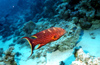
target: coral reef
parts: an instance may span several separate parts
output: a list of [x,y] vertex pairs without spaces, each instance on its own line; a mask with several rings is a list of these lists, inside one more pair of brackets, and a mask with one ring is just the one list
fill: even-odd
[[74,56],[76,57],[75,61],[73,61],[71,65],[100,65],[100,58],[98,56],[98,58],[90,55],[89,53],[85,53],[82,48],[75,48],[74,51]]
[[[87,1],[89,0],[79,0],[75,1],[71,0],[63,0],[64,3],[59,4],[56,8],[55,11],[58,12],[54,17],[56,17],[67,20],[72,19],[74,17],[78,17],[78,21],[74,23],[76,24],[80,24],[80,26],[82,29],[86,29],[87,30],[91,28],[91,27],[94,27],[94,28],[92,28],[93,30],[95,28],[95,26],[94,22],[95,24],[95,21],[99,20],[98,15],[99,17],[99,13],[98,12],[100,11],[99,8],[98,9],[100,2],[99,4],[99,0],[97,1],[91,0]],[[93,5],[94,3],[98,5],[97,6]],[[99,25],[96,26],[97,27],[99,27]],[[77,3],[72,3],[75,2]]]
[[[66,2],[65,3],[61,3],[60,5],[57,6],[57,8],[54,10],[59,13],[57,15],[55,15],[57,17],[62,19],[68,19],[71,11],[70,9],[67,10],[66,8],[66,6],[68,6],[68,3]],[[68,8],[69,8],[69,7]]]
[[[80,16],[81,14],[79,21],[81,23],[79,23],[83,30],[84,29],[88,29],[92,27],[93,30],[95,27],[95,24],[94,23],[98,20],[99,20],[96,15],[97,15],[97,12],[99,12],[99,7],[98,9],[99,4],[98,6],[99,3],[100,5],[99,0],[96,1],[92,0],[87,1],[89,0],[81,0],[79,4],[78,4],[73,8],[76,10],[78,10],[79,14]],[[93,5],[94,3],[98,5],[97,6]],[[99,25],[96,26],[97,27],[99,28]],[[83,20],[84,24],[82,22]],[[98,24],[100,24],[99,22]],[[99,15],[99,14],[98,13],[98,15]],[[82,19],[82,20],[81,21],[81,19]]]
[[[11,8],[7,8],[11,10],[9,11],[11,12],[7,12],[1,15],[0,22],[0,35],[2,36],[3,42],[4,42],[11,39],[12,38],[14,38],[13,42],[15,43],[22,44],[24,43],[25,44],[21,46],[25,46],[29,47],[28,43],[25,41],[20,39],[25,36],[26,36],[30,37],[31,35],[36,34],[36,33],[51,27],[60,27],[66,30],[68,32],[65,35],[58,40],[54,42],[52,42],[39,49],[35,51],[35,53],[32,58],[38,57],[43,59],[43,62],[42,60],[36,61],[39,63],[37,64],[43,63],[45,64],[46,62],[46,53],[49,52],[53,52],[57,50],[62,51],[69,50],[67,49],[72,49],[76,44],[80,36],[80,33],[81,29],[85,29],[86,30],[91,29],[91,30],[100,28],[100,1],[98,0],[39,0],[41,1],[32,0],[34,1],[30,0],[26,1],[22,0],[17,0],[16,5],[17,6],[14,6],[10,9]],[[10,60],[7,58],[12,57],[13,60],[10,61],[13,61],[14,61],[14,54],[10,53],[11,56],[8,57],[9,54],[5,53],[5,57],[2,59],[2,63],[0,62],[2,64],[8,63],[8,61],[4,61],[3,59],[5,59]],[[95,34],[92,33],[90,34],[92,39],[95,39]],[[2,57],[3,51],[2,53],[3,49],[0,49],[0,57]],[[89,55],[89,63],[91,59],[92,60],[94,61],[95,60],[90,58],[92,57]],[[83,52],[82,51],[83,55],[87,56],[89,54],[86,54]],[[13,46],[16,44],[11,44],[8,46]],[[79,59],[81,58],[78,58],[76,62],[79,62]],[[3,11],[3,9],[1,13],[0,11],[0,15]],[[83,61],[83,59],[80,60]],[[44,57],[45,57],[45,58],[41,58]],[[86,60],[85,62],[87,63]]]
[[3,53],[5,54],[3,58],[2,56],[0,59],[0,64],[3,65],[17,65],[17,64],[14,60],[15,53],[13,52],[12,54],[12,52],[14,49],[14,47],[11,47],[6,51]]
[[92,23],[91,29],[96,29],[100,28],[100,20],[93,20]]

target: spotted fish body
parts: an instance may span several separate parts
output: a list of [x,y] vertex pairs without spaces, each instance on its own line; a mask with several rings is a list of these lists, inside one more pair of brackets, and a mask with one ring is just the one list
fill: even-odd
[[30,57],[33,53],[33,49],[34,49],[36,45],[38,45],[37,49],[38,49],[43,46],[50,42],[54,41],[58,39],[67,32],[63,29],[58,27],[53,27],[48,29],[47,29],[37,33],[32,36],[33,37],[36,39],[32,39],[28,37],[22,37],[24,38],[28,41],[31,47],[31,54]]

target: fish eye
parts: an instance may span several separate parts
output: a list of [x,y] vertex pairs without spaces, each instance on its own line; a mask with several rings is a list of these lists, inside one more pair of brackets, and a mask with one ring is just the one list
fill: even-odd
[[56,34],[54,37],[55,38],[57,38]]
[[58,39],[57,35],[54,35],[52,38],[53,40],[57,40]]

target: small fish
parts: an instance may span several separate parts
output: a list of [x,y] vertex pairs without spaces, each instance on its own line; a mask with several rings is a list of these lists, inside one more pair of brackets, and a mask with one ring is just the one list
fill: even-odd
[[[60,37],[66,33],[67,32],[63,29],[58,27],[54,27],[47,29],[37,33],[32,36],[32,37],[36,39],[32,39],[28,37],[24,37],[21,39],[25,38],[29,43],[31,47],[31,55],[29,57],[33,54],[33,50],[36,49],[38,49],[43,46],[50,42],[54,41],[60,38]],[[37,45],[39,46],[35,48],[36,45]]]

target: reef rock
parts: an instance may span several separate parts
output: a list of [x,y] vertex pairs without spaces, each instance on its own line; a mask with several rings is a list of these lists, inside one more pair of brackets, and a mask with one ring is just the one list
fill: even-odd
[[15,53],[12,53],[12,52],[14,49],[14,47],[10,47],[6,52],[5,50],[4,55],[5,53],[4,57],[0,58],[3,60],[0,60],[0,64],[5,65],[17,65],[17,64],[14,59]]
[[85,0],[81,0],[81,2],[74,7],[75,10],[78,9],[79,13],[84,16],[84,15],[89,18],[94,18],[95,14],[95,9],[92,7],[90,2],[92,1]]
[[92,21],[92,25],[91,29],[96,29],[100,28],[100,20],[94,20]]
[[35,27],[35,23],[31,21],[27,22],[25,25],[24,23],[23,30],[26,34],[31,34]]
[[99,57],[97,58],[93,56],[92,57],[89,53],[85,53],[82,48],[80,48],[76,50],[75,51],[74,55],[76,58],[75,62],[74,60],[71,65],[100,65],[100,58]]
[[71,10],[69,8],[67,11],[66,7],[70,8],[69,7],[67,2],[59,4],[55,10],[55,11],[59,13],[56,15],[55,16],[59,17],[57,18],[65,19],[69,18],[69,17]]

